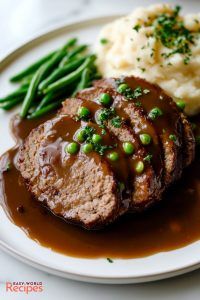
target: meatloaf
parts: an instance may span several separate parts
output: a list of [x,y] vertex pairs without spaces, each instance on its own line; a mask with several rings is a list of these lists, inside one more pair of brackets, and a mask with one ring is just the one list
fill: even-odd
[[108,223],[113,221],[118,215],[127,210],[128,206],[122,200],[114,174],[106,160],[95,152],[86,155],[81,150],[78,155],[70,155],[63,150],[70,140],[71,142],[75,133],[79,128],[80,124],[67,116],[60,116],[48,121],[32,131],[19,151],[18,160],[18,166],[30,192],[34,195],[35,199],[39,200],[44,204],[55,214],[62,217],[66,220],[80,225],[88,229],[101,227]]
[[89,229],[96,229],[111,223],[124,213],[143,210],[160,200],[167,187],[181,176],[183,169],[191,163],[194,157],[195,142],[191,126],[181,109],[157,86],[149,83],[141,78],[129,77],[104,79],[96,81],[93,87],[78,92],[75,98],[66,99],[56,117],[48,121],[32,131],[20,149],[18,157],[18,167],[26,183],[34,198],[46,205],[53,213],[63,218],[68,222],[74,223]]

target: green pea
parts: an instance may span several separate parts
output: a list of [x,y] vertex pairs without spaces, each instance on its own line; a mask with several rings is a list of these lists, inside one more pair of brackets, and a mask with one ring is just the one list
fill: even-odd
[[163,115],[163,113],[161,109],[157,107],[154,108],[150,111],[148,115],[150,119],[154,120],[158,117]]
[[146,145],[150,144],[151,140],[151,136],[148,134],[144,134],[146,133],[142,134],[139,135],[141,143],[144,145]]
[[111,96],[110,95],[106,93],[102,93],[99,98],[99,101],[102,105],[107,106],[111,104]]
[[90,112],[88,108],[86,107],[80,107],[78,110],[78,116],[81,118],[87,118],[90,114]]
[[90,143],[85,143],[87,144],[83,145],[82,149],[85,154],[87,154],[91,152],[92,152],[93,148],[93,145]]
[[79,130],[76,135],[77,140],[82,143],[83,142],[85,141],[86,137],[86,133],[84,129],[80,130]]
[[182,100],[181,99],[177,101],[176,104],[177,105],[179,109],[184,110],[184,109],[186,105],[186,103]]
[[92,138],[92,142],[96,144],[103,142],[102,141],[102,137],[98,134],[93,134]]
[[142,173],[144,169],[144,163],[142,161],[138,161],[135,167],[135,171],[138,173]]
[[109,160],[113,161],[117,161],[119,158],[119,154],[117,152],[113,151],[114,152],[109,153],[107,156]]
[[120,93],[124,93],[129,87],[127,84],[123,83],[119,85],[117,89],[118,92]]
[[65,151],[70,154],[76,154],[77,153],[79,149],[79,145],[75,142],[71,142],[73,143],[69,143],[65,148]]
[[125,153],[130,155],[133,154],[134,150],[134,145],[130,142],[124,142],[123,145],[123,149]]

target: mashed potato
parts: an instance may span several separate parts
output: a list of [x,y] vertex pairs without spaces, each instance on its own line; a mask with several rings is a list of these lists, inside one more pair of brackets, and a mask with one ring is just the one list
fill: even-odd
[[185,28],[187,28],[194,38],[193,43],[190,43],[188,53],[183,54],[176,52],[172,54],[173,49],[168,48],[162,41],[154,35],[155,31],[155,21],[158,16],[162,14],[168,15],[173,15],[173,8],[168,5],[155,5],[145,8],[139,8],[129,15],[119,19],[107,25],[101,30],[96,47],[98,57],[97,62],[100,72],[106,77],[125,75],[133,75],[142,77],[153,83],[158,83],[166,92],[176,100],[181,98],[186,102],[185,112],[189,115],[193,115],[200,112],[200,13],[187,15],[183,17],[178,16],[178,20],[183,22]]

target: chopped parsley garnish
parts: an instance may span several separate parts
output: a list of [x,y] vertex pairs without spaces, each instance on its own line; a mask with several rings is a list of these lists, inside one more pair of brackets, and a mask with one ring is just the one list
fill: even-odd
[[145,156],[143,160],[149,162],[150,163],[152,159],[153,155],[152,154],[148,154],[146,157]]
[[138,107],[141,107],[142,105],[143,104],[139,101],[138,101],[134,104]]
[[113,149],[114,147],[110,145],[105,145],[97,144],[92,145],[94,146],[94,150],[102,156],[103,156],[106,151],[109,150]]
[[125,84],[123,80],[124,79],[119,79],[115,81],[117,86],[117,91],[124,96],[128,100],[136,99],[145,94],[147,94],[151,91],[147,89],[145,89],[144,90],[139,86],[134,89],[131,89],[126,82]]
[[[155,38],[156,40],[161,42],[165,47],[169,49],[169,52],[160,54],[165,58],[171,57],[173,55],[178,53],[183,55],[183,60],[184,64],[188,64],[190,60],[192,55],[191,46],[195,44],[195,40],[199,35],[199,30],[194,31],[188,29],[184,26],[184,22],[180,16],[181,7],[176,5],[172,12],[173,13],[162,13],[156,16],[153,20],[151,19],[142,26],[152,26],[153,30],[151,36]],[[141,26],[139,24],[139,29]],[[136,25],[136,29],[138,28]],[[195,22],[198,23],[200,22]]]
[[104,38],[101,38],[100,41],[101,44],[107,44],[108,43],[108,39]]
[[111,120],[111,124],[115,127],[118,128],[122,127],[121,126],[122,121],[120,117],[116,115],[116,113],[115,109],[111,107],[112,108],[105,108],[101,109],[98,115],[98,121],[100,126],[104,126],[105,121]]
[[101,109],[98,115],[98,119],[102,124],[105,120],[106,121],[110,119],[116,115],[115,109],[111,107],[112,108],[105,108]]
[[11,167],[11,163],[9,162],[8,162],[5,167],[5,172],[10,171]]
[[104,129],[103,128],[101,132],[103,136],[104,135],[106,134],[106,130]]
[[183,61],[184,61],[184,64],[187,65],[190,61],[190,56],[186,56]]
[[140,67],[140,69],[143,73],[147,70],[145,68]]
[[[131,89],[128,85],[124,84],[120,84],[118,87],[118,92],[119,92],[124,95],[127,99],[136,99],[141,96],[143,95],[143,91],[141,87],[139,85],[137,88],[133,89]],[[125,89],[121,90],[120,89],[120,88],[122,85],[127,86]]]
[[139,32],[139,31],[141,27],[141,25],[137,24],[132,28],[136,31]]
[[169,57],[174,54],[179,53],[184,55],[184,63],[188,63],[190,59],[192,53],[190,48],[191,44],[194,44],[194,35],[185,27],[183,23],[180,19],[179,14],[181,7],[177,5],[173,11],[172,15],[164,14],[159,15],[155,20],[153,24],[154,29],[153,33],[155,38],[161,42],[166,48],[171,49],[170,53],[165,54],[165,57]]
[[175,142],[177,139],[176,135],[172,134],[170,134],[169,137],[169,139]]
[[85,128],[84,126],[85,135],[87,138],[91,136],[92,138],[92,136],[95,131],[95,129],[93,127],[87,126]]
[[113,260],[111,258],[107,258],[107,260],[109,263],[113,263]]
[[[99,143],[94,143],[93,139],[92,138],[92,137],[96,130],[92,127],[90,126],[88,126],[84,127],[84,130],[85,142],[93,145],[93,147],[94,151],[100,154],[100,155],[104,155],[105,151],[113,149],[113,148],[117,146],[115,144],[114,146],[108,145],[103,145]],[[106,135],[106,130],[105,133]],[[103,130],[105,130],[104,128]]]
[[111,121],[111,123],[114,127],[119,128],[121,127],[122,120],[121,119],[119,116],[114,117]]

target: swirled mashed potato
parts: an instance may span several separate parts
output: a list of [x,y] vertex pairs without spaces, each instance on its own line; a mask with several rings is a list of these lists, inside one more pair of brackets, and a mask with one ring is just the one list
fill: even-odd
[[[104,77],[127,75],[133,75],[142,77],[151,82],[156,83],[164,89],[166,93],[173,97],[176,101],[181,98],[186,102],[185,112],[189,115],[193,115],[200,112],[200,13],[183,16],[179,16],[179,8],[174,8],[168,5],[154,5],[146,8],[139,8],[129,15],[119,19],[105,26],[101,31],[98,40],[96,48],[98,58],[97,63],[100,71]],[[168,31],[166,15],[168,19],[172,17],[171,29]],[[172,23],[175,19],[175,24]]]

